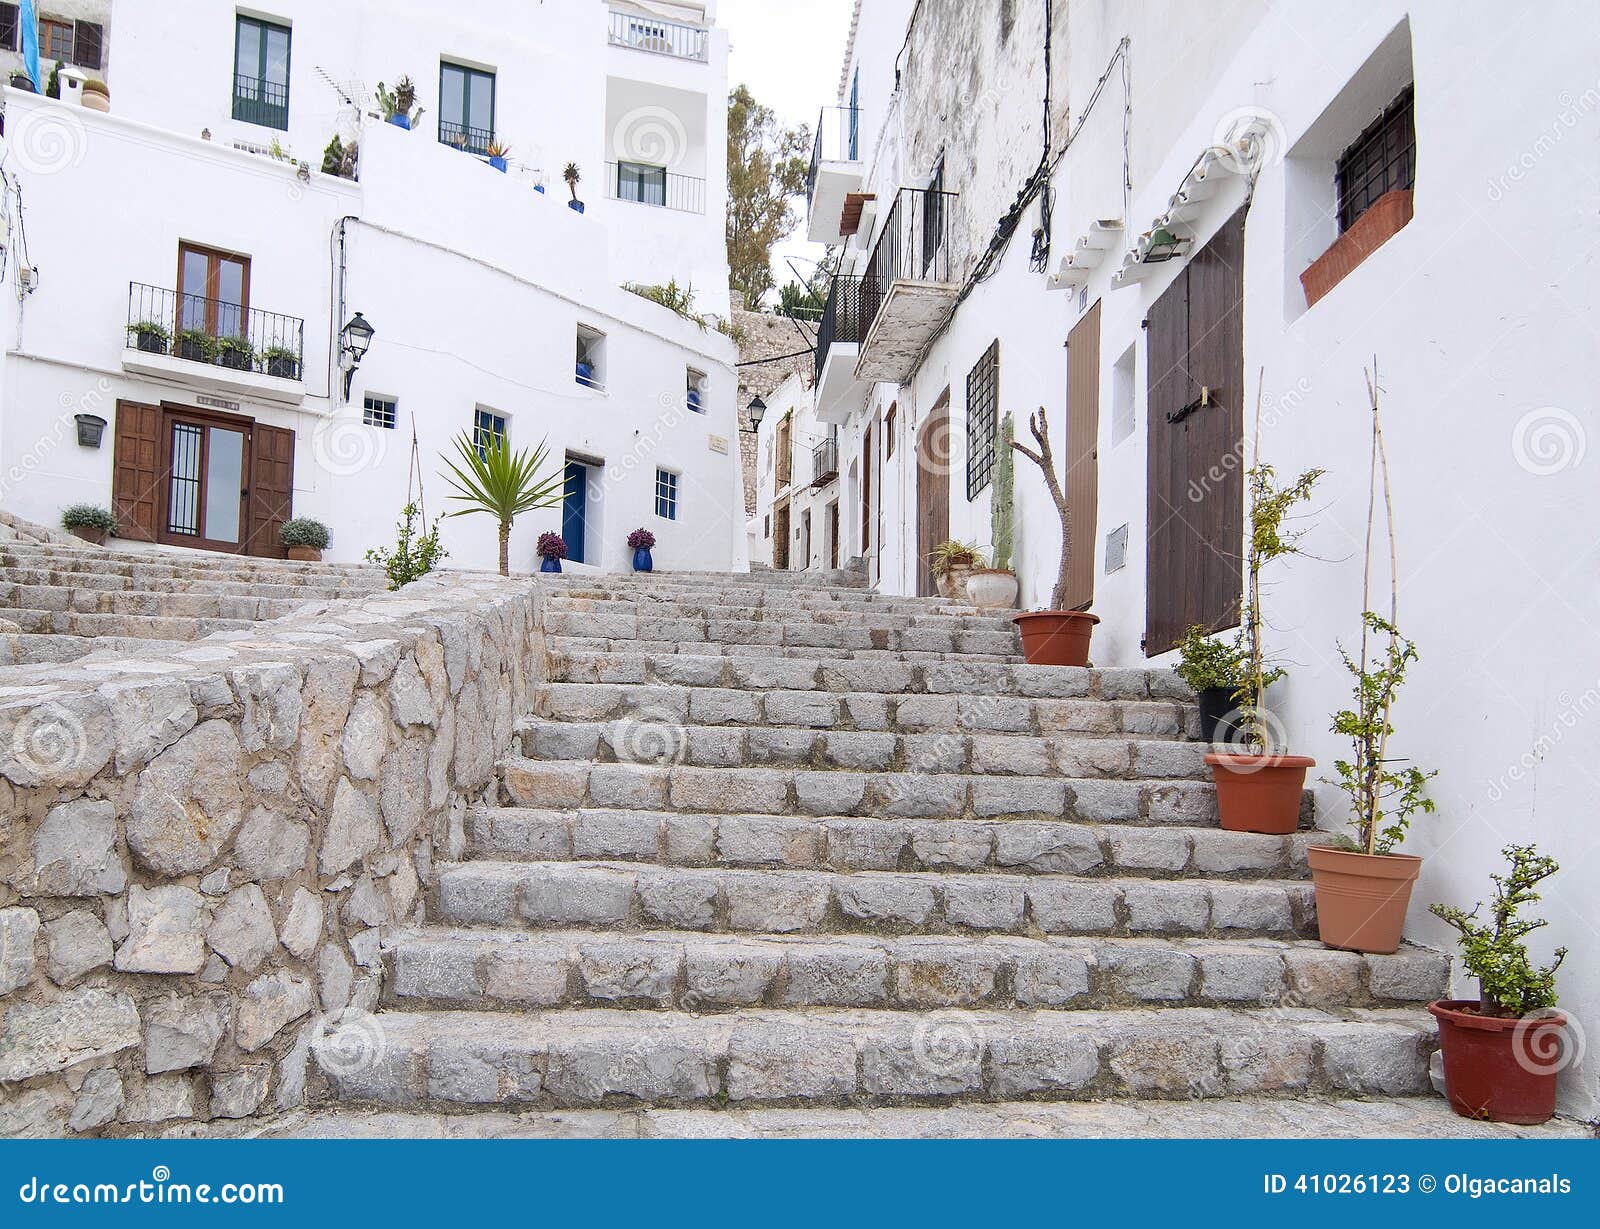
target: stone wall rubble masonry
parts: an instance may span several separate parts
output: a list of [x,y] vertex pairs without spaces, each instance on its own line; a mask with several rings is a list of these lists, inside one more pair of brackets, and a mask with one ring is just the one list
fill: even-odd
[[376,1006],[381,928],[415,919],[435,855],[493,787],[493,765],[546,672],[537,591],[528,580],[444,573],[395,592],[313,604],[277,620],[144,654],[96,652],[73,662],[0,670],[0,1134],[127,1134],[182,1120],[230,1119],[295,1107],[319,1096],[323,1077],[306,1066],[327,1019]]

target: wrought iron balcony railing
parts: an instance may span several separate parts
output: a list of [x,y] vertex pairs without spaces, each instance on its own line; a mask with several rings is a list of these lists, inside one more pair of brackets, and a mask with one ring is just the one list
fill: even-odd
[[836,438],[830,437],[817,444],[813,450],[812,487],[820,487],[837,478],[839,470],[838,459],[838,442]]
[[609,42],[613,45],[699,62],[708,61],[708,30],[657,18],[612,11],[610,15]]
[[953,266],[952,240],[954,212],[958,194],[940,190],[903,188],[898,191],[863,278],[861,316],[863,333],[869,331],[895,281],[949,283]]
[[823,107],[819,116],[807,181],[807,201],[814,197],[819,167],[823,161],[846,162],[860,162],[860,108],[849,106]]
[[232,116],[236,120],[281,130],[288,129],[288,86],[261,79],[253,75],[236,74],[234,78]]
[[660,207],[683,212],[704,213],[706,206],[706,180],[668,172],[663,169],[639,164],[608,162],[606,166],[606,191],[609,199]]
[[183,360],[293,380],[302,379],[304,326],[303,319],[239,306],[235,303],[130,281],[126,330],[128,347],[149,353],[168,354]]
[[488,157],[489,147],[496,137],[492,130],[451,123],[441,120],[439,124],[439,142],[481,157]]
[[862,337],[862,289],[863,277],[859,275],[836,275],[832,280],[818,330],[815,366],[816,377],[820,381],[831,348],[834,343],[859,343]]

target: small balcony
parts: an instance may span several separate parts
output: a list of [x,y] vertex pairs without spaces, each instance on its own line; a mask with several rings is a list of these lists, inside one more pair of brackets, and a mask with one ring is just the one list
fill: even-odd
[[818,329],[815,376],[817,417],[823,422],[838,426],[845,420],[865,389],[865,384],[855,376],[862,330],[862,277],[858,275],[836,275],[832,280]]
[[492,130],[451,123],[441,120],[439,124],[439,142],[446,145],[483,158],[489,157],[489,149],[496,137]]
[[812,489],[820,488],[837,479],[839,471],[838,456],[839,452],[837,439],[830,437],[815,446],[812,453]]
[[861,151],[860,111],[858,107],[837,106],[823,108],[819,116],[808,175],[807,193],[809,208],[807,237],[811,242],[836,245],[855,232],[861,213],[863,170]]
[[708,62],[709,33],[706,29],[647,16],[613,11],[609,16],[609,41],[612,45],[689,61]]
[[130,281],[122,367],[127,371],[166,377],[196,388],[249,393],[270,400],[296,404],[303,400],[304,323],[303,319]]
[[958,195],[938,189],[899,189],[862,280],[861,317],[864,330],[855,375],[869,382],[905,382],[914,372],[917,359],[950,315],[959,292],[953,269],[953,222]]
[[606,192],[608,199],[690,213],[704,214],[706,206],[706,180],[669,172],[662,168],[630,163],[606,162]]
[[235,120],[285,131],[288,127],[288,86],[261,79],[253,75],[236,74],[234,78],[232,116]]

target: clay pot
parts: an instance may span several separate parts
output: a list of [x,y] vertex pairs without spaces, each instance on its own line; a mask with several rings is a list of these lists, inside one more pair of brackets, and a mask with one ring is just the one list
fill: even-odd
[[97,528],[82,526],[68,528],[68,532],[74,536],[94,545],[104,545],[107,539],[107,534],[105,530]]
[[1026,664],[1082,667],[1088,664],[1090,642],[1093,626],[1100,621],[1097,615],[1074,611],[1042,611],[1014,615],[1013,620],[1019,627]]
[[948,599],[965,599],[967,582],[972,573],[970,565],[958,565],[936,576],[936,589],[940,597]]
[[1301,756],[1209,753],[1203,758],[1211,769],[1216,787],[1221,828],[1232,831],[1287,835],[1297,831],[1306,772],[1316,764],[1313,759]]
[[975,606],[981,609],[1010,609],[1015,607],[1018,591],[1018,578],[1010,571],[986,569],[972,572],[967,581],[965,597]]
[[1321,942],[1330,947],[1379,954],[1395,953],[1400,944],[1406,911],[1423,860],[1412,855],[1372,855],[1325,846],[1312,846],[1306,851],[1313,881]]
[[287,548],[289,560],[303,562],[317,562],[322,560],[322,551],[316,548],[305,546],[292,546]]
[[104,86],[85,84],[81,92],[81,105],[85,108],[108,114],[110,110],[109,99],[109,94]]
[[1428,1009],[1438,1020],[1447,1098],[1456,1113],[1466,1118],[1530,1125],[1547,1122],[1555,1113],[1557,1074],[1569,1057],[1570,1042],[1563,1037],[1567,1017],[1557,1010],[1521,1018],[1506,1018],[1483,1015],[1475,1001],[1441,1000],[1429,1004]]

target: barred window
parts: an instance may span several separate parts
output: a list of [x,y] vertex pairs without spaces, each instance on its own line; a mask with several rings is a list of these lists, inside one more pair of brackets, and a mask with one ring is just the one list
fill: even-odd
[[656,479],[656,515],[667,520],[676,520],[678,497],[678,475],[670,471],[658,468]]
[[1414,88],[1408,85],[1372,124],[1368,126],[1340,156],[1336,164],[1339,227],[1342,234],[1382,196],[1392,190],[1413,188],[1415,176]]
[[397,414],[397,403],[395,399],[368,393],[364,396],[363,419],[365,426],[395,430]]
[[969,373],[967,383],[967,499],[972,499],[989,484],[995,460],[998,392],[998,364],[999,344],[996,340]]

